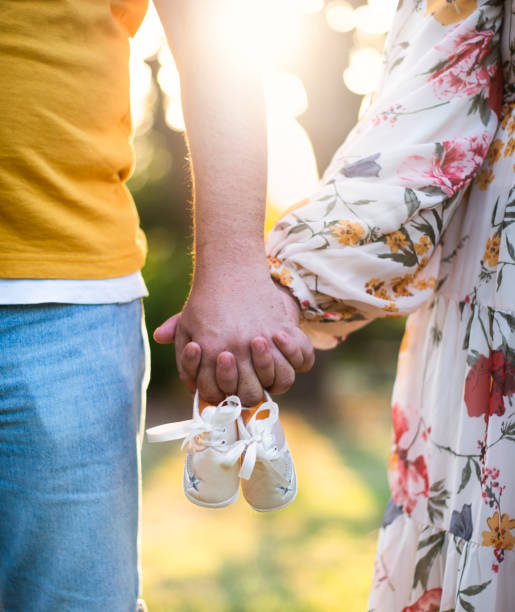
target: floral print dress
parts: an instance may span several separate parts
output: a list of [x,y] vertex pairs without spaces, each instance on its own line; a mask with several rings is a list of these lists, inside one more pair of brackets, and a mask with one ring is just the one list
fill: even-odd
[[384,80],[369,108],[334,157],[316,193],[282,218],[268,236],[267,246],[271,275],[291,290],[302,307],[304,329],[318,348],[329,348],[374,318],[410,315],[401,348],[393,397],[393,441],[388,471],[392,495],[381,529],[369,609],[376,612],[455,611],[506,612],[515,610],[515,88],[515,0],[400,0],[395,21],[386,45]]

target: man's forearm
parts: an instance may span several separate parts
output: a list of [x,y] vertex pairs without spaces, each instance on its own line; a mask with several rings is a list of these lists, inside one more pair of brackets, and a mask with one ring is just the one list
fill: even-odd
[[194,186],[196,275],[209,275],[214,268],[235,263],[259,267],[266,271],[263,241],[267,167],[265,108],[261,73],[251,60],[251,55],[245,47],[244,17],[235,18],[236,3],[229,1],[156,2],[181,76],[182,101],[192,165]]
[[[262,399],[264,386],[274,393],[284,392],[293,382],[296,370],[312,362],[312,350],[306,337],[297,327],[299,314],[291,310],[272,281],[267,269],[264,242],[264,226],[267,168],[265,105],[260,70],[252,63],[245,23],[250,17],[243,12],[260,6],[256,0],[157,0],[156,5],[164,25],[180,73],[184,114],[193,170],[195,211],[195,270],[192,290],[179,319],[173,316],[157,332],[158,341],[175,341],[178,368],[181,378],[190,389],[198,389],[202,397],[210,402],[221,401],[226,394],[238,393],[244,405],[253,406]],[[262,347],[261,356],[256,356],[251,347],[254,340]],[[232,365],[221,372],[222,358],[229,359]],[[188,345],[196,361],[188,362]]]

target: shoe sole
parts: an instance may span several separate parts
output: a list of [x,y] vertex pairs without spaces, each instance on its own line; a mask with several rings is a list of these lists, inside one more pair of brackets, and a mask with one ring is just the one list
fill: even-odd
[[233,496],[227,500],[220,502],[206,502],[193,497],[188,494],[186,489],[183,484],[184,495],[187,499],[194,504],[202,507],[213,508],[221,508],[229,506],[236,502],[239,496],[239,487]]
[[253,505],[249,503],[249,506],[254,510],[258,512],[269,512],[282,509],[288,506],[289,505],[296,499],[298,491],[296,490],[294,496],[287,502],[281,505],[269,508],[261,508],[254,506]]
[[292,503],[296,499],[298,492],[297,476],[296,475],[295,467],[293,465],[293,473],[295,480],[295,492],[292,498],[286,502],[280,505],[268,508],[264,508],[256,507],[246,500],[249,506],[254,510],[258,512],[270,512],[282,509],[286,507]]

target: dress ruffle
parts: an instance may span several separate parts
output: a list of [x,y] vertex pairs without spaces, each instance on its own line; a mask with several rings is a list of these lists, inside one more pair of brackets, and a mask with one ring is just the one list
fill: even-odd
[[369,602],[369,612],[431,612],[436,611],[475,612],[512,612],[515,607],[515,555],[513,550],[504,551],[505,558],[501,564],[496,563],[494,549],[466,539],[450,532],[440,530],[430,525],[424,525],[402,512],[389,524],[381,529],[374,573],[374,583]]

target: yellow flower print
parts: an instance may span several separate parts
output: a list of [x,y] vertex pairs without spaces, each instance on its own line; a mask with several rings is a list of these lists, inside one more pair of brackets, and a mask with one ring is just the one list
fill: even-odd
[[499,513],[496,511],[493,516],[486,519],[489,531],[482,531],[483,542],[483,546],[491,546],[497,549],[501,549],[512,550],[515,543],[515,538],[510,532],[510,530],[515,529],[515,519],[510,519],[508,514],[504,513],[499,519]]
[[276,270],[271,272],[271,277],[276,281],[285,286],[290,286],[293,279],[291,273],[287,268],[283,267],[280,271]]
[[281,260],[277,259],[279,258],[271,257],[267,257],[267,263],[269,268],[276,267],[280,267],[282,264]]
[[290,286],[291,282],[292,282],[293,278],[288,269],[283,267],[280,273],[279,280],[281,284],[286,286]]
[[365,289],[367,294],[372,295],[381,299],[392,301],[392,297],[388,293],[384,285],[384,281],[377,278],[373,278],[368,281],[365,285]]
[[436,285],[436,281],[435,277],[430,277],[426,279],[420,279],[414,284],[414,288],[418,290],[421,290],[434,289]]
[[510,157],[514,154],[515,150],[515,140],[514,138],[510,138],[510,139],[506,145],[506,147],[504,151],[504,157]]
[[[494,180],[495,176],[492,169],[483,169],[477,176],[475,180],[476,184],[478,185],[480,190],[486,190],[489,184]],[[505,154],[506,156],[506,151]]]
[[507,130],[506,129],[512,118],[512,114],[515,107],[515,103],[511,103],[504,106],[503,106],[501,110],[502,116],[501,126],[503,130]]
[[397,297],[404,296],[411,296],[413,295],[408,289],[409,284],[413,281],[413,274],[406,274],[405,276],[393,278],[391,282],[393,292]]
[[490,164],[493,164],[500,159],[502,150],[504,145],[503,141],[500,139],[496,139],[491,144],[487,155],[487,159]]
[[386,243],[390,248],[391,252],[398,252],[398,250],[403,248],[408,245],[408,241],[404,233],[398,230],[386,236]]
[[512,119],[510,123],[508,125],[508,132],[511,137],[514,134],[515,130],[515,119]]
[[382,310],[383,310],[390,313],[398,313],[399,311],[396,305],[392,303],[393,304],[388,304],[384,306],[383,306]]
[[477,0],[427,0],[427,7],[426,16],[430,14],[442,25],[446,26],[460,22],[469,16],[477,7]]
[[355,245],[365,236],[365,230],[361,224],[357,222],[352,222],[344,220],[340,220],[337,224],[331,226],[331,233],[338,239],[339,243],[346,245]]
[[432,242],[429,236],[425,235],[421,237],[419,242],[414,244],[417,255],[422,255],[426,253],[430,248],[432,244]]
[[493,267],[497,266],[499,255],[499,251],[500,243],[501,239],[499,234],[495,234],[490,238],[488,239],[484,254],[484,261],[488,266]]
[[428,257],[423,257],[420,261],[419,266],[418,264],[417,269],[415,275],[416,276],[424,269],[427,264],[429,260]]
[[381,299],[386,300],[392,301],[393,299],[388,293],[387,289],[386,288],[382,288],[374,294],[377,297]]

